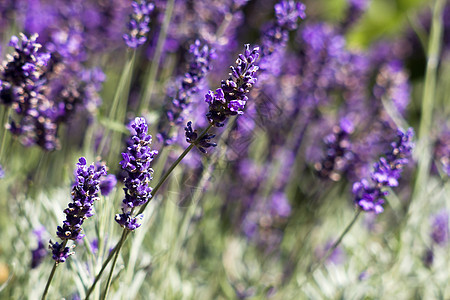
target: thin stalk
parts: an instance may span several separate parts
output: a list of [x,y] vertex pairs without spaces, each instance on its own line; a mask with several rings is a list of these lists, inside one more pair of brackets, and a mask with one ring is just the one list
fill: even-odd
[[155,83],[157,72],[159,68],[163,47],[165,43],[168,28],[170,23],[174,5],[174,0],[169,0],[167,3],[166,9],[162,26],[159,34],[156,48],[155,52],[150,69],[148,82],[147,83],[147,87],[144,93],[144,96],[142,100],[138,109],[138,113],[142,114],[144,110],[149,106]]
[[[55,262],[52,269],[46,284],[44,292],[41,299],[44,300],[46,299],[49,289],[51,283],[55,273],[56,269],[58,265],[58,264],[55,260]],[[67,241],[68,240],[64,240],[64,241],[61,247],[63,249],[66,247]]]
[[111,284],[112,278],[112,274],[113,276],[115,266],[117,261],[121,246],[122,246],[129,232],[129,231],[124,230],[120,241],[119,242],[120,246],[115,253],[114,258],[108,278],[107,282],[102,299],[106,299]]
[[420,153],[420,158],[418,162],[418,166],[416,179],[414,187],[413,198],[421,198],[427,184],[431,161],[431,153],[430,132],[432,125],[432,118],[434,106],[436,91],[437,74],[441,45],[443,28],[443,23],[442,19],[445,0],[436,0],[434,6],[430,40],[428,46],[428,56],[423,94],[422,103],[420,124],[419,129],[417,153]]
[[95,279],[92,285],[88,291],[86,293],[86,298],[84,299],[88,299],[95,287],[100,278],[113,256],[122,245],[126,237],[123,236],[128,234],[124,231],[120,240],[109,254],[107,258],[103,264],[101,269],[95,278]]
[[[415,231],[420,221],[421,209],[423,205],[422,199],[425,200],[427,193],[429,174],[431,166],[432,154],[430,134],[432,127],[433,112],[436,94],[437,77],[443,30],[443,8],[446,0],[435,0],[433,10],[432,22],[427,54],[428,54],[423,93],[422,101],[421,114],[416,151],[418,163],[412,196],[406,208],[406,213],[398,229],[401,241],[397,253],[397,258],[391,267],[406,264],[405,259],[398,259],[405,256],[404,254],[409,251],[414,238],[410,233]],[[407,226],[410,230],[404,230]]]
[[3,127],[2,131],[3,131],[1,144],[0,149],[0,163],[2,160],[3,156],[6,142],[7,130],[5,123],[9,114],[10,108],[4,108],[3,115],[2,113],[1,126]]
[[[139,211],[138,214],[142,213],[150,202],[155,196],[158,191],[175,168],[181,161],[190,151],[194,147],[195,143],[193,143],[188,147],[184,151],[171,166],[162,177],[158,183],[152,191],[149,201],[144,204]],[[114,254],[119,253],[130,231],[124,228],[122,235],[122,237],[111,252],[103,264],[101,269],[95,278],[94,282],[85,295],[87,300],[94,289],[100,278],[103,272],[111,260]],[[212,126],[213,125],[209,125],[198,137],[196,141],[200,141],[201,138],[208,133]],[[112,266],[110,275],[114,269]],[[105,290],[105,294],[108,292]]]
[[318,263],[308,271],[307,276],[305,280],[300,286],[301,286],[312,276],[315,271],[321,267],[333,252],[341,243],[343,239],[346,235],[351,229],[356,222],[362,211],[359,208],[352,220],[347,226],[344,230],[339,237],[328,250],[326,253]]

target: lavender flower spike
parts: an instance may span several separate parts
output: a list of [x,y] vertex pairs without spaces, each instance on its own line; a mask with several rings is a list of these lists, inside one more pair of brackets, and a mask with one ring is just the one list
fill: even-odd
[[154,9],[154,4],[150,3],[146,0],[140,1],[133,1],[132,5],[133,9],[133,14],[130,15],[130,20],[127,27],[128,27],[129,33],[122,35],[127,45],[131,48],[136,48],[145,43],[147,39],[147,35],[150,30],[149,26],[150,20],[150,15]]
[[399,130],[397,135],[398,139],[391,144],[391,149],[385,156],[380,158],[379,162],[374,164],[374,170],[371,174],[371,182],[365,179],[354,183],[353,186],[354,201],[363,211],[373,211],[377,214],[383,212],[384,197],[389,193],[381,189],[384,187],[393,187],[398,186],[398,181],[402,171],[403,166],[407,164],[411,155],[412,149],[414,146],[412,139],[414,133],[411,127],[406,133]]
[[249,89],[257,82],[256,71],[260,68],[255,65],[260,53],[259,47],[256,47],[250,50],[250,45],[246,43],[244,53],[239,55],[238,59],[236,61],[236,66],[231,66],[230,79],[221,81],[221,88],[219,88],[214,92],[210,90],[205,96],[205,100],[209,105],[209,111],[206,115],[211,125],[218,127],[224,126],[224,121],[230,116],[239,114],[243,114],[243,110],[248,99],[246,95],[249,93]]
[[432,228],[431,237],[434,243],[438,245],[443,246],[447,244],[449,240],[450,236],[449,223],[449,215],[447,211],[445,210],[441,210],[440,212],[434,215],[433,214],[432,223]]
[[197,142],[198,135],[197,130],[193,130],[191,121],[190,120],[185,128],[185,132],[186,140],[187,142],[193,144],[203,153],[207,153],[208,152],[204,149],[207,148],[212,147],[216,147],[217,145],[216,143],[210,142],[211,139],[215,137],[215,135],[213,134],[206,134],[198,141]]
[[289,30],[293,30],[297,28],[297,21],[299,18],[304,20],[306,16],[305,11],[306,7],[303,3],[290,0],[289,1],[283,0],[274,6],[277,22],[278,25]]
[[135,217],[131,216],[133,208],[145,204],[151,197],[151,188],[147,185],[152,179],[153,170],[150,166],[153,159],[158,153],[158,151],[149,149],[152,139],[151,135],[147,135],[148,130],[148,126],[144,118],[136,117],[130,124],[130,131],[132,135],[127,148],[127,152],[122,153],[123,159],[120,163],[122,167],[127,173],[124,181],[125,185],[124,191],[125,195],[122,205],[122,214],[117,214],[115,219],[121,226],[130,230],[134,230],[140,226],[138,219],[143,217],[140,215]]
[[[72,188],[72,198],[73,202],[69,203],[68,207],[64,211],[66,218],[62,226],[57,226],[57,235],[62,241],[72,240],[76,241],[81,239],[85,236],[81,233],[84,220],[93,215],[93,207],[94,201],[99,199],[100,185],[100,176],[106,176],[106,166],[96,166],[92,164],[88,166],[84,157],[80,157],[75,174],[75,182]],[[50,247],[52,250],[54,260],[58,262],[64,262],[71,253],[69,251],[69,247],[62,248],[63,244],[53,243],[50,240]]]

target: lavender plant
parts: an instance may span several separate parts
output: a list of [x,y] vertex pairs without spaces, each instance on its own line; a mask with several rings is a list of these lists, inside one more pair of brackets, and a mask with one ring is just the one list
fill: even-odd
[[140,46],[145,43],[147,39],[147,35],[150,30],[149,26],[150,20],[150,16],[154,9],[154,4],[146,0],[142,1],[132,1],[133,12],[130,16],[130,20],[128,26],[129,33],[124,34],[123,37],[128,47],[132,48],[136,48]]
[[[448,171],[449,167],[447,90],[449,85],[447,0],[434,0],[426,5],[412,1],[393,7],[388,0],[309,1],[306,6],[295,0],[263,1],[229,0],[183,1],[20,0],[0,2],[0,52],[4,61],[0,70],[0,189],[0,299],[35,298],[113,299],[150,297],[160,299],[202,298],[357,299],[367,298],[442,299],[450,298],[448,242]],[[66,205],[74,160],[78,160],[70,205],[63,211],[65,217],[48,249],[48,231],[61,221],[61,208]],[[247,43],[233,66],[228,69],[243,43]],[[107,175],[102,159],[111,167]],[[65,272],[55,272],[65,262]]]
[[70,251],[74,246],[67,247],[68,240],[72,240],[76,242],[81,240],[85,236],[82,233],[82,226],[85,220],[94,214],[93,208],[94,202],[99,199],[100,185],[100,176],[106,176],[106,167],[102,165],[93,165],[88,166],[85,158],[81,157],[77,164],[77,168],[75,172],[75,182],[72,188],[72,201],[64,211],[66,218],[62,226],[58,226],[56,234],[62,241],[62,243],[54,242],[50,241],[50,248],[52,251],[52,257],[55,263],[48,281],[42,298],[45,299],[51,282],[56,269],[59,263],[64,263],[70,255],[75,253]]
[[122,202],[122,214],[116,215],[115,219],[118,224],[129,230],[134,230],[140,226],[139,220],[143,218],[142,214],[135,216],[132,215],[133,211],[138,207],[150,201],[152,189],[148,185],[152,178],[153,169],[150,166],[153,159],[158,153],[158,151],[150,149],[151,140],[151,136],[147,135],[148,127],[144,118],[137,118],[130,123],[130,130],[132,134],[129,141],[129,145],[126,152],[122,153],[123,160],[120,163],[123,169],[127,174],[124,180],[125,186],[124,190],[125,196]]
[[388,191],[382,189],[386,187],[395,187],[399,185],[398,179],[399,181],[403,167],[407,164],[413,148],[412,138],[413,136],[413,131],[411,127],[406,132],[398,131],[397,137],[397,141],[392,142],[390,151],[386,153],[386,157],[381,157],[378,162],[373,165],[374,169],[371,175],[370,181],[366,179],[354,183],[352,189],[355,203],[364,211],[372,211],[378,214],[383,212],[384,197],[388,195]]

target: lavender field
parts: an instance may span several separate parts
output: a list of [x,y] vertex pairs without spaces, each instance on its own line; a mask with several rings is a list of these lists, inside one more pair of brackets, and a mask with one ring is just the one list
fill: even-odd
[[0,142],[0,299],[446,299],[450,299],[449,211],[450,207],[450,0],[210,0],[200,1],[178,0],[0,0]]

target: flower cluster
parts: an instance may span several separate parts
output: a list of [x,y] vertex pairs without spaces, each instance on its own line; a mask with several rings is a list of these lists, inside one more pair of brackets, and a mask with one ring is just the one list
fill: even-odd
[[154,9],[154,4],[150,3],[146,0],[132,2],[133,12],[130,16],[130,20],[127,27],[128,27],[129,33],[124,34],[123,37],[128,47],[132,48],[136,48],[140,46],[145,43],[147,39],[147,35],[150,30],[149,26],[150,20],[150,16]]
[[434,243],[441,246],[446,245],[448,242],[450,237],[449,224],[449,215],[447,211],[446,210],[442,210],[442,211],[434,215],[432,219],[432,228],[431,237]]
[[410,100],[410,87],[407,74],[404,70],[401,61],[395,60],[382,65],[376,78],[376,83],[373,89],[373,94],[377,99],[381,99],[384,97],[388,100],[392,101],[395,107],[399,113],[404,114],[407,106]]
[[[64,211],[66,218],[62,226],[57,226],[57,234],[60,239],[64,241],[71,240],[78,241],[84,237],[81,226],[86,219],[94,214],[93,209],[94,201],[99,199],[100,185],[100,176],[106,176],[106,168],[104,165],[96,166],[92,164],[88,166],[84,157],[81,157],[77,164],[77,168],[75,172],[75,182],[72,188],[72,201]],[[68,255],[70,255],[68,247],[62,248],[62,244],[55,243],[51,243],[51,247],[54,259],[58,262],[64,262]]]
[[450,237],[449,220],[449,215],[448,211],[444,209],[437,213],[432,216],[431,221],[431,232],[430,236],[432,241],[431,245],[425,252],[423,257],[423,261],[426,266],[429,267],[433,264],[434,258],[434,246],[438,246],[442,247],[447,245]]
[[278,49],[285,47],[289,37],[288,38],[289,31],[297,29],[297,24],[299,19],[304,19],[306,16],[305,11],[306,7],[303,3],[290,0],[282,0],[274,6],[276,19],[276,22],[268,23],[263,31],[262,48],[264,48],[262,52],[264,56],[270,55]]
[[[49,85],[50,90],[49,95],[56,103],[57,109],[54,118],[57,123],[66,122],[74,117],[77,112],[83,112],[86,116],[90,117],[95,114],[96,109],[99,107],[102,101],[98,93],[102,87],[102,83],[105,79],[105,74],[98,68],[96,68],[89,70],[83,68],[75,71],[66,69],[50,82]],[[56,67],[64,68],[61,63]]]
[[259,68],[255,63],[259,56],[260,50],[258,46],[250,50],[250,45],[246,43],[244,53],[239,55],[239,57],[236,61],[236,66],[231,66],[230,79],[222,81],[221,88],[219,88],[214,92],[210,90],[205,96],[205,100],[209,105],[209,111],[206,115],[211,125],[218,127],[224,126],[224,121],[230,116],[239,114],[243,114],[243,110],[248,98],[245,94],[248,94],[250,89],[257,81],[256,72]]
[[274,6],[276,19],[277,24],[281,27],[289,30],[293,30],[297,28],[297,23],[298,19],[304,19],[306,16],[305,11],[306,7],[303,3],[290,0],[282,0]]
[[284,192],[276,191],[266,199],[255,199],[254,204],[246,213],[242,222],[242,229],[246,237],[262,247],[268,252],[273,251],[281,242],[283,235],[281,228],[285,225],[291,213],[292,208]]
[[354,128],[352,122],[344,117],[340,122],[340,126],[333,126],[333,133],[326,136],[324,140],[326,149],[325,152],[325,158],[323,158],[321,162],[315,164],[315,168],[321,178],[329,178],[334,181],[339,181],[343,172],[349,167],[349,163],[354,159],[354,154],[351,150],[350,134],[353,132]]
[[189,53],[191,54],[191,58],[189,62],[189,68],[182,79],[181,85],[177,97],[172,100],[172,105],[167,114],[170,121],[179,124],[183,120],[181,115],[188,105],[189,97],[198,92],[198,85],[211,68],[211,60],[215,58],[215,51],[206,44],[202,46],[199,40],[196,40],[190,47]]
[[44,243],[43,235],[45,234],[45,228],[42,226],[33,231],[34,235],[36,236],[37,240],[38,243],[36,248],[31,251],[32,260],[31,261],[31,268],[33,269],[39,266],[48,253],[47,249]]
[[384,197],[389,193],[381,189],[385,187],[396,187],[402,171],[403,166],[407,164],[414,145],[412,141],[413,133],[412,127],[405,133],[398,129],[398,139],[391,144],[391,150],[374,165],[374,169],[371,175],[371,183],[365,179],[354,183],[353,186],[354,201],[363,211],[372,211],[377,214],[383,212]]
[[187,142],[195,145],[201,152],[206,153],[208,152],[204,148],[215,147],[218,145],[216,143],[209,141],[215,137],[215,135],[213,134],[205,134],[205,135],[201,137],[201,139],[197,141],[198,135],[197,130],[193,130],[191,121],[190,120],[185,128],[185,132],[186,140]]
[[20,38],[13,36],[9,44],[15,51],[3,64],[0,70],[0,98],[2,103],[6,105],[11,106],[17,115],[18,120],[12,119],[8,125],[9,130],[15,135],[20,136],[22,143],[26,146],[37,144],[47,150],[53,150],[58,147],[56,136],[57,126],[53,119],[54,112],[52,103],[44,94],[44,85],[46,81],[44,77],[47,64],[50,58],[50,54],[45,52],[40,51],[41,45],[36,42],[38,35],[35,34],[30,37],[21,34]]
[[56,242],[54,244],[51,240],[49,243],[50,243],[49,247],[52,251],[52,257],[56,262],[57,263],[64,263],[70,255],[74,255],[74,252],[70,250],[73,249],[74,245],[67,247],[64,246],[64,243],[60,243]]
[[166,113],[167,119],[161,117],[161,121],[158,125],[158,139],[163,140],[166,144],[170,144],[175,139],[169,136],[169,130],[174,124],[178,125],[181,124],[184,118],[183,114],[189,106],[191,97],[199,92],[199,85],[202,80],[211,69],[211,61],[216,58],[215,50],[210,47],[206,44],[202,44],[197,38],[194,43],[190,45],[189,52],[188,71],[178,80],[178,84],[176,94],[168,104],[166,108]]
[[133,209],[146,203],[151,197],[151,189],[148,185],[152,178],[153,169],[150,166],[153,159],[159,152],[155,150],[151,150],[150,146],[152,139],[151,135],[147,135],[148,130],[148,126],[144,118],[136,117],[130,124],[130,131],[132,135],[127,148],[127,152],[122,153],[123,160],[120,163],[123,170],[127,173],[124,180],[125,186],[124,190],[125,194],[122,205],[122,214],[117,214],[115,219],[121,226],[130,230],[134,230],[140,226],[139,220],[142,219],[142,215],[132,216]]

